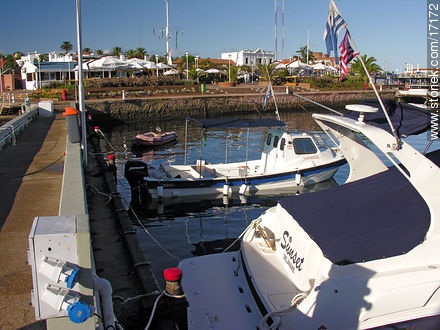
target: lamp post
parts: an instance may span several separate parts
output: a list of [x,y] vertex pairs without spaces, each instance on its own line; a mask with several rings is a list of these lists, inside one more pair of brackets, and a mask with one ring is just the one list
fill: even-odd
[[188,52],[185,53],[186,59],[186,80],[187,80],[189,79],[188,74]]
[[229,59],[228,64],[229,64],[228,73],[229,82],[231,82],[231,77],[230,68],[231,54],[228,54]]
[[[155,55],[156,62],[156,66],[158,63],[158,55]],[[156,70],[156,75],[158,78],[158,67]]]
[[199,78],[197,72],[198,74],[198,66],[199,56],[196,56],[194,60],[195,60],[195,64],[197,79],[197,83],[199,83]]
[[39,88],[40,90],[42,86],[41,79],[41,71],[40,60],[40,56],[38,53],[38,78],[39,84]]

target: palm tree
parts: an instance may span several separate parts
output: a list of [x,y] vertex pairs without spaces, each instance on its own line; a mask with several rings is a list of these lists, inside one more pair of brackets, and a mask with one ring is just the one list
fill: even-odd
[[[307,46],[303,46],[295,53],[299,54],[299,57],[302,62],[307,62]],[[309,61],[313,61],[314,58],[313,53],[309,48],[308,53],[308,57]]]
[[87,54],[91,54],[91,52],[92,52],[90,48],[83,48],[82,52],[83,50],[83,53]]
[[143,59],[146,54],[147,56],[147,54],[144,48],[140,47],[138,47],[137,49],[136,47],[135,53],[135,57],[141,59]]
[[241,68],[238,66],[231,65],[230,68],[228,65],[223,71],[223,72],[227,77],[228,80],[232,82],[234,81],[238,81],[238,77],[242,72]]
[[19,59],[23,56],[25,55],[20,51],[18,51],[14,53],[14,57],[17,59]]
[[[362,65],[361,61],[358,57],[352,64],[350,73],[351,73],[360,77],[358,78],[364,82],[368,82],[368,78]],[[372,74],[376,73],[382,70],[382,69],[379,65],[375,63],[376,59],[373,57],[367,57],[367,54],[365,54],[361,56],[369,73]]]
[[198,78],[204,74],[204,72],[200,71],[196,71],[198,70],[194,67],[192,67],[192,68],[188,70],[188,75],[190,79],[198,81]]
[[131,59],[132,58],[134,58],[136,54],[135,50],[131,49],[129,51],[128,49],[125,53],[126,56]]
[[103,55],[103,51],[99,49],[98,50],[97,49],[95,53],[98,55]]
[[67,54],[71,51],[73,47],[72,44],[68,41],[63,41],[62,46],[61,44],[60,49],[64,51]]
[[116,56],[120,56],[120,55],[122,52],[122,48],[117,46],[115,47],[113,47],[111,55]]
[[40,54],[40,61],[47,61],[49,60],[49,56],[46,52],[45,54]]
[[273,82],[275,79],[276,68],[277,64],[275,63],[271,63],[267,64],[258,64],[257,67],[257,72],[263,76],[265,80],[269,82]]

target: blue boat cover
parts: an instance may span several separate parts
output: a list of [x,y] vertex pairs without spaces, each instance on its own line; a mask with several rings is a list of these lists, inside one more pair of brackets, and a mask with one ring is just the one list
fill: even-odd
[[[384,104],[389,115],[391,121],[399,137],[403,137],[418,134],[427,131],[430,127],[431,123],[431,119],[429,111],[407,103],[402,103],[389,100],[384,100]],[[360,103],[380,109],[375,113],[365,113],[365,117],[364,121],[369,123],[369,124],[385,130],[391,133],[391,129],[382,110],[378,101],[376,100],[365,100]],[[359,113],[354,111],[349,111],[343,115],[349,118],[356,119],[359,117]]]
[[202,128],[236,128],[259,127],[264,127],[285,126],[285,123],[281,121],[273,119],[247,119],[233,118],[205,119],[201,119],[187,118],[186,121],[192,121],[198,124]]
[[[343,265],[374,260],[404,254],[423,242],[430,225],[430,212],[425,202],[415,189],[397,168],[393,167],[388,170],[370,177],[321,191],[290,197],[280,200],[281,205],[301,226],[321,249],[326,258],[338,265]],[[440,151],[435,151],[426,156],[438,165],[440,161]]]

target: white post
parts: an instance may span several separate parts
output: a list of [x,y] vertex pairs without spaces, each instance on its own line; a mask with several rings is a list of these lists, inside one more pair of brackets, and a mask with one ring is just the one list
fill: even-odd
[[188,52],[185,53],[186,57],[186,80],[187,80],[189,79],[188,74]]
[[229,62],[228,60],[229,65],[228,74],[229,82],[231,82],[230,71],[230,66],[231,62],[230,64],[231,58],[231,54],[228,54],[229,58]]
[[83,161],[84,167],[87,167],[88,162],[87,153],[86,127],[85,105],[84,92],[83,70],[82,49],[81,23],[81,9],[80,0],[76,0],[77,40],[78,64],[78,93],[79,107],[81,119],[82,135]]
[[[156,61],[156,66],[158,63],[158,55],[155,55]],[[158,67],[156,70],[156,75],[158,78]]]

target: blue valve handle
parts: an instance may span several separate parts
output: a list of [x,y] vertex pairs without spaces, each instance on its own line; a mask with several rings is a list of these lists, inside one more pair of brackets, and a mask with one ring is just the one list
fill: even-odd
[[81,302],[75,302],[75,303],[71,305],[67,308],[68,314],[69,319],[73,322],[76,323],[82,323],[86,321],[90,316],[90,311],[89,306]]
[[80,268],[76,267],[69,276],[65,278],[65,282],[67,283],[67,288],[72,289],[76,283],[78,279],[79,273]]

